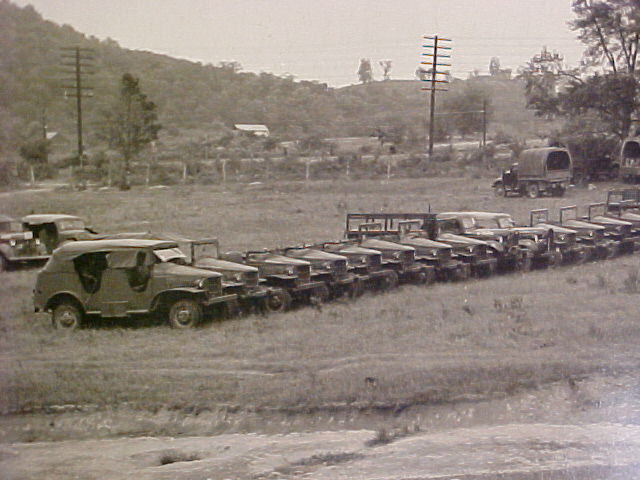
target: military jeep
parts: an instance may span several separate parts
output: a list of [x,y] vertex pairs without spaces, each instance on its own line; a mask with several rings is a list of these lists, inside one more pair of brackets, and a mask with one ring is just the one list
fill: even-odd
[[549,213],[548,209],[536,209],[530,211],[530,226],[536,228],[550,229],[553,233],[553,248],[559,257],[557,261],[562,264],[574,263],[581,263],[587,260],[593,256],[593,248],[578,242],[578,231],[561,226],[549,220]]
[[601,259],[612,258],[618,254],[620,250],[620,241],[607,238],[605,227],[578,218],[578,213],[577,206],[568,206],[559,208],[559,225],[575,230],[577,233],[578,241],[586,246],[591,248],[592,253],[591,257]]
[[440,221],[439,226],[441,232],[472,238],[486,242],[493,252],[498,262],[498,269],[504,271],[514,270],[523,272],[530,270],[532,263],[532,255],[530,251],[520,245],[518,232],[508,228],[493,227],[493,213],[472,211],[462,211],[460,212],[449,212],[437,213],[436,218]]
[[588,205],[587,214],[584,219],[593,224],[599,225],[605,227],[605,237],[618,243],[618,253],[623,254],[630,254],[634,252],[635,248],[635,244],[633,228],[633,222],[628,221],[621,218],[617,218],[606,213],[606,206],[604,202],[596,203]]
[[330,296],[329,290],[324,282],[312,280],[311,275],[311,264],[307,261],[285,256],[276,251],[262,250],[244,252],[230,252],[223,254],[221,258],[229,261],[238,262],[258,268],[261,278],[265,280],[265,286],[280,288],[288,293],[287,302],[319,304],[328,300]]
[[342,255],[325,251],[319,249],[303,246],[301,247],[292,247],[284,248],[282,252],[285,256],[309,262],[311,266],[311,278],[315,281],[321,281],[325,283],[329,290],[331,297],[335,298],[345,295],[354,298],[363,294],[363,286],[358,277],[348,270],[348,258]]
[[224,294],[221,274],[207,270],[186,266],[186,257],[175,242],[140,239],[120,239],[70,242],[56,249],[44,268],[39,272],[34,292],[34,303],[35,311],[51,312],[54,327],[62,329],[73,329],[81,326],[88,315],[95,315],[101,317],[124,317],[152,313],[163,314],[172,328],[185,328],[192,327],[201,321],[205,315],[212,315],[217,308],[235,304],[238,297],[234,294]]
[[[380,238],[389,238],[396,241],[407,238],[408,245],[412,244],[419,244],[420,249],[416,251],[420,261],[434,267],[437,275],[441,278],[455,279],[464,279],[470,274],[477,276],[488,276],[494,273],[496,269],[497,261],[489,250],[486,242],[452,234],[440,232],[439,223],[434,213],[352,213],[347,215],[346,237],[356,238],[364,233],[368,236],[376,236]],[[416,237],[431,240],[430,242],[418,241]],[[410,241],[407,237],[414,237]]]
[[286,291],[280,288],[264,286],[266,280],[259,278],[259,268],[221,258],[219,243],[217,239],[183,240],[188,244],[190,255],[190,264],[195,267],[214,271],[223,275],[223,292],[237,294],[240,310],[245,311],[256,310],[266,312],[274,312],[283,311],[289,308],[291,301],[290,297]]
[[382,253],[377,250],[362,247],[350,240],[337,242],[326,242],[315,246],[325,251],[338,254],[347,258],[348,265],[348,269],[356,275],[365,289],[370,289],[380,291],[384,291],[392,289],[398,286],[399,281],[398,276],[394,270],[386,269],[382,267]]
[[45,245],[48,253],[52,253],[54,249],[66,241],[77,240],[92,240],[100,238],[98,234],[85,224],[84,220],[76,216],[64,214],[33,214],[23,217],[21,220],[25,230],[28,230]]
[[40,265],[45,263],[49,257],[45,247],[38,238],[34,238],[33,233],[29,231],[23,231],[21,223],[7,216],[0,215],[0,272],[14,268],[20,265]]

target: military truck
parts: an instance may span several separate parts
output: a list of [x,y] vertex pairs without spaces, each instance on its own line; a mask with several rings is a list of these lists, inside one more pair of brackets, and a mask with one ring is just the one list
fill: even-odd
[[382,253],[377,250],[362,247],[353,241],[346,240],[338,242],[325,242],[321,244],[315,245],[315,247],[325,251],[338,254],[347,258],[348,265],[348,269],[358,277],[365,290],[384,291],[390,290],[398,286],[399,282],[397,273],[393,270],[383,268],[382,261]]
[[516,163],[509,169],[502,171],[500,177],[494,180],[492,187],[496,196],[506,196],[510,194],[525,195],[531,198],[535,198],[544,193],[554,196],[563,196],[570,183],[572,164],[571,155],[567,149],[556,147],[545,147],[528,149],[521,152]]
[[247,265],[258,268],[260,277],[265,280],[265,286],[279,288],[287,292],[289,297],[282,300],[289,303],[293,302],[299,304],[320,304],[326,302],[330,296],[329,290],[325,283],[311,279],[311,264],[307,261],[285,256],[277,251],[263,250],[249,251],[245,253],[235,252],[228,252],[221,255],[222,259]]
[[34,307],[36,312],[51,312],[53,327],[61,329],[74,329],[83,325],[87,316],[110,317],[125,317],[151,313],[163,315],[171,327],[180,329],[196,326],[205,316],[221,314],[229,310],[235,310],[236,295],[223,293],[222,274],[185,265],[186,257],[175,242],[141,239],[118,239],[69,242],[56,249],[44,268],[38,274],[34,291]]
[[592,247],[591,252],[592,252],[591,259],[599,259],[612,258],[619,253],[619,241],[607,239],[605,227],[578,218],[577,206],[567,206],[559,208],[559,225],[569,228],[577,232],[577,237],[579,242],[588,247]]
[[498,263],[498,269],[502,271],[516,271],[525,272],[531,269],[533,258],[532,252],[527,248],[520,245],[518,232],[510,228],[499,227],[494,225],[494,214],[487,212],[467,211],[447,212],[438,213],[436,217],[441,232],[464,236],[484,241],[491,248]]
[[556,222],[552,222],[549,218],[549,209],[535,209],[530,211],[530,227],[547,229],[553,232],[553,247],[559,256],[558,261],[562,264],[577,263],[581,263],[593,257],[593,247],[579,243],[577,231],[572,229],[561,226]]
[[36,266],[43,265],[49,258],[45,247],[38,238],[34,238],[32,231],[24,231],[20,223],[12,218],[4,215],[0,215],[0,272],[13,269],[19,266]]
[[[469,274],[480,277],[493,275],[497,268],[497,260],[489,249],[486,242],[462,236],[441,232],[436,214],[430,212],[414,213],[404,212],[400,213],[351,213],[347,215],[346,237],[355,238],[363,235],[383,237],[392,235],[420,237],[436,242],[427,245],[422,242],[422,248],[431,250],[430,256],[434,256],[434,251],[443,258],[431,262],[441,277],[446,276],[447,267],[453,264],[447,260],[448,255],[452,255],[454,262],[464,264],[457,266],[457,275],[464,276]],[[450,248],[451,252],[439,253]]]
[[629,254],[634,253],[635,247],[635,241],[633,231],[633,223],[620,218],[616,218],[607,214],[606,209],[606,204],[603,202],[589,204],[587,210],[587,215],[583,218],[590,223],[605,227],[605,237],[613,241],[618,242],[618,254]]
[[631,137],[623,141],[620,152],[620,160],[619,175],[623,182],[637,182],[640,177],[640,137]]
[[336,298],[345,295],[351,298],[361,296],[364,292],[363,285],[358,277],[348,270],[348,258],[342,255],[307,246],[283,248],[282,253],[287,257],[302,260],[309,262],[311,266],[311,277],[313,281],[319,281],[324,282],[328,289],[332,298]]

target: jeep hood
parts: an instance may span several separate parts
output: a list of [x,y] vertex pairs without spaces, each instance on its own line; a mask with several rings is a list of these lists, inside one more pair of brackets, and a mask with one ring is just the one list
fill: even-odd
[[486,241],[481,240],[470,237],[464,236],[448,233],[442,233],[437,237],[437,241],[442,242],[448,244],[458,244],[470,246],[473,245],[488,245]]
[[255,263],[277,265],[287,265],[306,266],[311,265],[307,261],[281,255],[275,254],[267,254],[254,257],[250,256],[246,259],[250,262]]
[[576,233],[576,231],[562,226],[551,224],[544,223],[540,223],[535,226],[538,227],[546,229],[550,229],[555,233],[565,234],[566,233],[570,234],[572,233]]
[[154,274],[157,275],[181,277],[182,279],[191,278],[195,281],[202,278],[213,278],[222,277],[222,274],[209,270],[167,262],[159,263],[154,265]]
[[623,220],[630,222],[637,223],[635,222],[640,222],[640,214],[636,213],[628,212],[626,212],[622,214],[620,218]]
[[307,248],[302,248],[300,249],[293,249],[287,250],[285,255],[289,258],[293,258],[302,259],[309,261],[326,261],[347,260],[344,256],[338,254],[327,252],[322,250]]
[[258,272],[257,268],[251,266],[228,261],[209,257],[210,258],[204,258],[197,260],[193,266],[200,269],[229,272]]
[[580,220],[567,220],[563,226],[572,228],[576,228],[592,230],[605,230],[605,227],[584,221]]
[[598,224],[602,224],[616,226],[630,226],[634,225],[630,222],[610,217],[597,215],[599,216],[595,216],[590,220]]
[[374,239],[365,239],[361,244],[363,247],[377,250],[381,250],[406,251],[416,251],[413,247],[408,246],[397,243],[384,240]]
[[535,227],[515,227],[510,230],[512,230],[516,232],[526,234],[544,235],[550,230],[550,226],[546,228],[542,226],[538,227],[533,226]]
[[410,237],[406,237],[401,240],[402,244],[411,246],[415,247],[419,247],[433,249],[449,249],[452,247],[445,243],[440,242],[421,237],[416,237],[412,236]]
[[340,255],[379,255],[380,253],[379,251],[372,249],[354,245],[349,245],[341,248],[331,253],[336,253]]

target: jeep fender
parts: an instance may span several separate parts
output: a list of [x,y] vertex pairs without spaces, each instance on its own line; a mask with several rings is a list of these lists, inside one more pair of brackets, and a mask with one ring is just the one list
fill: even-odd
[[[70,300],[78,304],[82,312],[86,312],[84,306],[81,300],[74,294],[70,292],[64,291],[66,292],[59,292],[54,295],[47,300],[42,311],[48,311],[52,310],[60,303],[64,300]],[[38,309],[38,304],[34,306]]]
[[498,186],[499,184],[500,186],[504,183],[503,182],[502,178],[498,177],[492,182],[491,187],[494,188]]
[[10,245],[6,244],[0,244],[0,255],[4,256],[6,260],[10,260],[13,256],[11,253],[13,249]]
[[180,287],[166,290],[159,293],[155,296],[151,304],[150,311],[154,311],[169,300],[173,300],[178,298],[191,297],[199,297],[205,295],[205,291],[195,287]]
[[504,245],[497,241],[493,240],[485,240],[486,243],[494,250],[499,253],[504,253],[505,249]]

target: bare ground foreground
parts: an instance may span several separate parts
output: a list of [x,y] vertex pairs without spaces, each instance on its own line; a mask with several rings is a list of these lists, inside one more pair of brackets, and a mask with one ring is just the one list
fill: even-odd
[[[640,479],[640,327],[637,304],[640,294],[640,254],[603,262],[455,284],[402,288],[395,292],[265,317],[255,316],[208,324],[191,331],[174,331],[156,322],[105,322],[77,332],[54,332],[46,316],[32,314],[31,295],[35,271],[13,272],[0,276],[0,477],[14,479],[149,479],[301,478],[336,479]],[[217,235],[225,249],[243,249],[340,238],[346,211],[425,210],[430,203],[435,211],[466,209],[508,211],[524,223],[529,209],[577,204],[603,200],[608,185],[600,184],[597,189],[571,190],[566,199],[494,199],[486,179],[449,178],[425,180],[353,181],[211,187],[191,186],[129,191],[29,192],[2,197],[3,211],[16,217],[31,212],[63,212],[84,215],[99,231],[171,231],[194,237]]]

